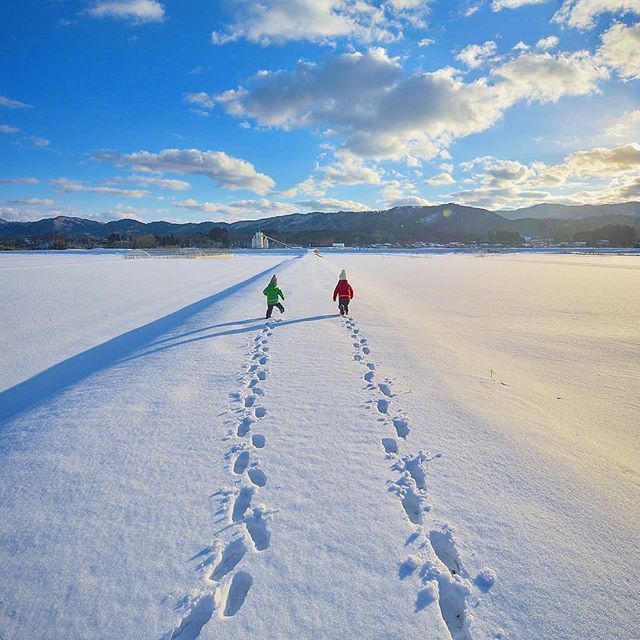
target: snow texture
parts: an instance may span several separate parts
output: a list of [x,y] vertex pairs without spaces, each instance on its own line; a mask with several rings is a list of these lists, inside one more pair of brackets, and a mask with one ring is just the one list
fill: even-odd
[[[454,640],[555,639],[631,640],[640,636],[638,534],[640,497],[637,381],[640,371],[640,265],[634,257],[512,254],[478,259],[469,255],[241,254],[230,260],[126,260],[106,254],[0,255],[1,337],[0,398],[0,639],[101,639],[373,638]],[[345,267],[356,292],[349,318],[340,318],[330,298],[338,272]],[[274,272],[286,296],[287,311],[265,322],[262,290]]]

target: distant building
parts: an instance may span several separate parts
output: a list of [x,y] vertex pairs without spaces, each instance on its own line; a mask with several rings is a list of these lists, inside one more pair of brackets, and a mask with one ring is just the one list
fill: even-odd
[[252,248],[257,249],[269,249],[269,241],[266,235],[259,231],[254,234],[252,241]]
[[332,245],[333,248],[345,248],[345,243],[338,242],[334,242]]

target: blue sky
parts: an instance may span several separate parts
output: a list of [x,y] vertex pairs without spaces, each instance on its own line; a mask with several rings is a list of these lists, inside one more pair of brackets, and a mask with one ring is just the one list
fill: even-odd
[[379,209],[406,204],[430,204],[452,201],[499,210],[548,201],[570,204],[640,200],[640,0],[260,0],[6,0],[0,8],[4,34],[0,47],[0,219],[21,221],[65,214],[106,220],[127,217],[180,221],[233,220],[316,210]]

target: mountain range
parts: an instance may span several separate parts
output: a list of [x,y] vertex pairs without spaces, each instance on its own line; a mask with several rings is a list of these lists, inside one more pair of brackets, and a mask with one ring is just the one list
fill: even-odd
[[298,213],[255,220],[247,220],[230,223],[222,222],[176,223],[157,221],[145,223],[132,219],[123,219],[104,223],[90,219],[62,216],[27,222],[7,221],[0,219],[0,238],[32,238],[57,236],[69,239],[104,239],[115,233],[123,237],[145,235],[185,237],[208,234],[213,228],[226,229],[233,244],[246,243],[257,230],[285,242],[325,244],[335,242],[353,244],[467,241],[483,239],[489,234],[518,234],[535,238],[553,238],[557,240],[571,240],[576,233],[589,232],[608,225],[625,225],[640,228],[640,202],[627,202],[622,204],[569,206],[554,204],[540,204],[527,208],[509,211],[494,211],[451,203],[434,206],[402,206],[380,211],[316,212],[302,214]]

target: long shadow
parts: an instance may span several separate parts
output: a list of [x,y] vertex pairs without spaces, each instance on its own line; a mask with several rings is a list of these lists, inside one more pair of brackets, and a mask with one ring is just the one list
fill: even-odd
[[[259,323],[251,326],[245,326],[241,328],[235,329],[194,337],[168,344],[133,355],[125,359],[121,360],[122,362],[134,360],[191,343],[215,338],[225,336],[251,332],[261,329],[264,325],[266,320],[262,318]],[[288,326],[301,323],[318,321],[338,317],[340,314],[326,314],[324,315],[312,316],[276,322],[272,325],[273,329],[278,329]],[[185,336],[196,332],[188,332]],[[182,336],[176,336],[177,339]]]
[[78,382],[98,371],[128,358],[131,353],[182,324],[190,317],[250,285],[284,264],[301,257],[297,256],[283,261],[219,292],[182,308],[163,317],[114,338],[69,358],[14,386],[0,393],[0,431],[4,422],[28,408],[37,406],[49,397]]
[[230,326],[243,325],[259,321],[263,319],[263,315],[259,317],[212,325],[181,334],[171,336],[154,341],[148,346],[153,346],[169,342],[175,339],[211,330]]

